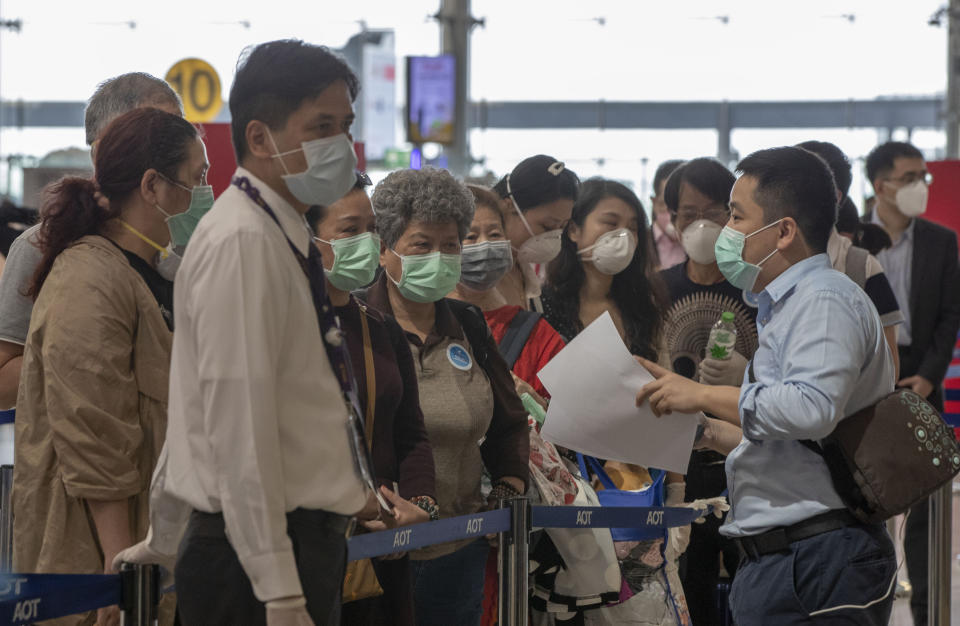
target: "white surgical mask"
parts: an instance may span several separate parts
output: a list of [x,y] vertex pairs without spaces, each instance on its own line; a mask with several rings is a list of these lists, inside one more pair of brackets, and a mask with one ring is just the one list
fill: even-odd
[[602,234],[595,243],[580,250],[578,254],[582,257],[585,253],[592,252],[589,258],[583,259],[591,261],[596,269],[604,274],[615,275],[626,269],[632,260],[637,246],[637,239],[633,232],[626,228],[622,228]]
[[561,243],[562,229],[551,230],[535,235],[516,203],[511,196],[511,201],[521,221],[531,236],[519,248],[517,254],[518,261],[522,263],[541,264],[548,263],[558,256],[561,250]]
[[715,244],[723,228],[711,220],[705,219],[698,219],[685,228],[682,234],[681,243],[684,250],[690,259],[700,264],[705,265],[713,263],[716,259],[715,252]]
[[[272,158],[279,158],[281,165],[286,173],[282,177],[290,192],[301,202],[308,205],[329,206],[347,194],[353,187],[356,181],[355,169],[357,165],[357,157],[349,137],[344,133],[331,137],[303,142],[300,148],[281,153],[268,129],[268,136],[278,152]],[[307,164],[307,169],[302,173],[290,174],[282,157],[299,151],[303,151]]]
[[171,244],[167,247],[166,254],[162,253],[158,253],[158,258],[156,264],[156,271],[164,278],[172,282],[182,261],[182,255],[184,251],[184,247],[176,247]]
[[922,215],[926,209],[928,197],[928,188],[926,183],[922,180],[917,180],[897,190],[895,198],[898,210],[905,216],[910,217],[916,217]]
[[507,193],[518,216],[526,229],[531,236],[517,250],[517,258],[520,263],[535,264],[544,264],[548,263],[558,256],[561,250],[561,243],[562,229],[556,229],[544,232],[538,235],[535,234],[527,221],[513,196],[510,184],[510,175],[508,174],[506,179]]

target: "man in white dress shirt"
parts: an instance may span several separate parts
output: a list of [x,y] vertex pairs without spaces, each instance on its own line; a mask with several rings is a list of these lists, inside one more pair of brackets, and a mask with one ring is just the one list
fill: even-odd
[[353,187],[355,160],[350,132],[358,80],[344,62],[325,48],[285,39],[260,45],[242,54],[230,96],[233,141],[239,165],[232,183],[197,227],[175,281],[175,334],[171,370],[168,439],[152,487],[151,537],[121,557],[136,562],[179,551],[175,569],[180,616],[185,624],[258,624],[303,626],[339,623],[340,594],[346,558],[345,532],[351,516],[376,517],[378,505],[358,473],[347,425],[347,409],[335,367],[338,341],[319,330],[327,297],[312,291],[306,273],[315,252],[303,215],[311,204],[329,205]]

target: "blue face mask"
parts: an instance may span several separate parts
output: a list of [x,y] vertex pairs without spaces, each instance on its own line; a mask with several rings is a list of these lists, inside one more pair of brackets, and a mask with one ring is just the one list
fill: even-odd
[[742,290],[752,292],[756,280],[761,270],[761,265],[779,251],[775,249],[757,264],[752,264],[745,261],[742,256],[746,239],[778,224],[782,219],[774,222],[746,235],[728,226],[724,227],[715,243],[715,252],[718,268],[729,283]]

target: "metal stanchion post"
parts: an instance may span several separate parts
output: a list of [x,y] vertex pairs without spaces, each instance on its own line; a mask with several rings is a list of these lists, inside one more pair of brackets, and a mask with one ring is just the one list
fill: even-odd
[[498,559],[499,579],[499,626],[526,626],[528,618],[529,535],[530,531],[529,502],[525,497],[519,497],[501,501],[501,506],[511,508],[511,530],[499,535]]
[[13,531],[12,499],[13,465],[2,465],[0,469],[0,572],[10,572],[12,567]]
[[928,623],[935,626],[944,626],[951,623],[951,558],[952,498],[952,481],[930,495],[929,502],[928,594]]
[[121,576],[123,587],[121,603],[121,626],[156,626],[158,618],[158,607],[160,592],[159,585],[160,577],[159,566],[155,564],[134,564],[124,563],[121,568]]

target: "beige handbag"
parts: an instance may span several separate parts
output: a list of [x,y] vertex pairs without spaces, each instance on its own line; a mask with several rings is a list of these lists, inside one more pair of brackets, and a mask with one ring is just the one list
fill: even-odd
[[[342,603],[380,596],[384,593],[375,572],[371,558],[348,563],[344,580],[342,595]],[[372,453],[373,430],[375,411],[376,384],[374,363],[369,329],[365,311],[361,306],[360,315],[363,339],[363,349],[367,394],[367,402],[365,414],[365,436]]]

